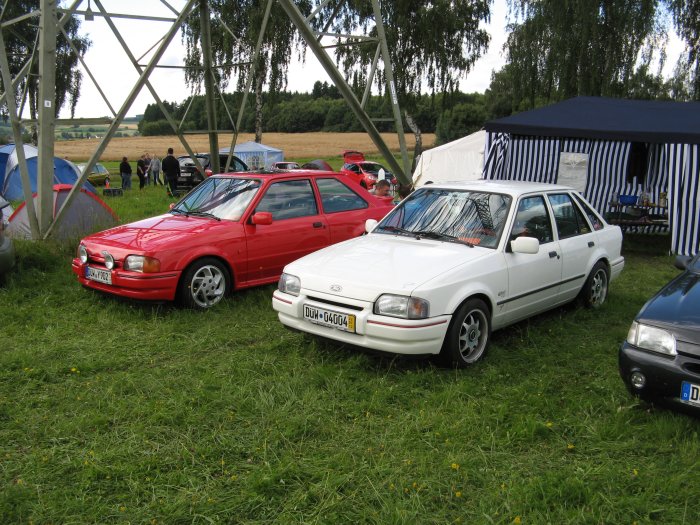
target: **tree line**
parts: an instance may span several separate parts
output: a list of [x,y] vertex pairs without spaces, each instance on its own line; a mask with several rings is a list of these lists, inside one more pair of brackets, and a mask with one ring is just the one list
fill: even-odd
[[[262,116],[262,131],[294,133],[309,132],[363,132],[363,128],[340,94],[335,86],[317,80],[311,93],[284,92],[273,93],[263,93]],[[487,95],[477,93],[455,92],[411,96],[412,117],[424,133],[436,133],[438,143],[447,142],[478,130],[493,114],[489,108]],[[179,103],[165,102],[166,109],[182,126],[183,131],[206,130],[208,125],[203,95],[194,95]],[[174,132],[157,104],[149,104],[138,126],[141,135],[170,135]],[[392,119],[392,107],[386,95],[374,95],[367,100],[367,112],[372,118],[383,119],[376,122],[378,131],[395,131]],[[254,133],[256,124],[254,101],[249,98],[239,132]],[[242,99],[241,93],[224,94],[224,101],[232,114],[236,114]],[[232,125],[219,99],[217,130],[232,130]]]

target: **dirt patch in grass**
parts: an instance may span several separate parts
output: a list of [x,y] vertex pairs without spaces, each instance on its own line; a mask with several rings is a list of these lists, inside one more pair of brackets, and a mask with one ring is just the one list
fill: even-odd
[[[331,133],[315,132],[298,134],[280,133],[267,133],[263,135],[263,143],[283,150],[287,159],[316,158],[325,158],[340,155],[344,149],[356,149],[370,155],[376,155],[379,151],[366,133]],[[105,161],[116,161],[125,156],[131,160],[137,159],[142,153],[149,152],[164,157],[168,147],[173,147],[176,156],[187,152],[176,136],[166,136],[144,137],[115,137],[108,145],[100,160]],[[78,140],[55,142],[55,156],[64,157],[76,162],[87,160],[100,143],[100,139],[84,139]],[[204,134],[186,135],[187,141],[195,152],[209,152],[208,136]],[[383,133],[382,138],[392,151],[399,151],[398,136],[392,133]],[[232,134],[222,134],[219,138],[219,148],[230,146]],[[434,134],[423,134],[424,145],[431,147],[435,139]],[[237,143],[255,140],[253,134],[239,134]],[[405,135],[409,152],[413,150],[415,143],[412,135]]]

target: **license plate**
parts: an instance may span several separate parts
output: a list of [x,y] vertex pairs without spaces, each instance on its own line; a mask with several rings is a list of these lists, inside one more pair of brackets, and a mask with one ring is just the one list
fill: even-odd
[[111,271],[95,268],[88,266],[85,270],[85,277],[90,280],[96,281],[111,285],[112,283]]
[[304,305],[304,319],[316,324],[348,332],[355,333],[355,316],[350,314],[346,314],[306,305]]
[[693,384],[687,381],[683,381],[681,391],[681,401],[693,405],[700,406],[700,385]]

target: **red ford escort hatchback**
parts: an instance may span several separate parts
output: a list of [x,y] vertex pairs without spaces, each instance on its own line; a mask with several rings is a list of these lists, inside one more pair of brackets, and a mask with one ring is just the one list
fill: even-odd
[[176,300],[186,306],[203,309],[214,306],[230,291],[276,282],[286,264],[302,256],[329,245],[362,235],[366,219],[380,219],[392,209],[392,204],[374,197],[342,174],[309,170],[284,173],[252,173],[217,175],[207,179],[181,200],[166,214],[110,229],[84,238],[78,248],[78,255],[71,263],[81,285],[100,291],[141,300]]

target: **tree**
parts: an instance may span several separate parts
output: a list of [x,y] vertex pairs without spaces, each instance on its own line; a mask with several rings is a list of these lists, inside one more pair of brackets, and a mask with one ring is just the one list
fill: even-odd
[[[56,53],[56,97],[55,110],[57,115],[67,102],[70,107],[72,117],[80,94],[82,75],[77,68],[79,60],[64,35],[59,31],[57,36]],[[38,24],[36,18],[27,18],[3,30],[3,35],[11,74],[13,79],[31,57],[37,40]],[[18,101],[21,93],[27,90],[29,111],[32,119],[37,118],[37,108],[40,79],[38,75],[38,60],[35,60],[30,73],[18,85],[15,96]],[[3,12],[3,21],[11,20],[39,9],[40,5],[39,0],[14,0],[4,3]],[[82,58],[90,45],[90,41],[85,37],[79,36],[80,20],[74,15],[63,28]],[[0,109],[0,116],[7,117],[9,111],[5,103]],[[5,93],[5,87],[0,77],[0,89]]]
[[[487,49],[491,37],[479,24],[489,20],[491,0],[437,0],[429,3],[418,0],[398,1],[382,1],[380,6],[399,102],[407,114],[408,120],[414,122],[417,148],[421,148],[420,129],[411,115],[416,108],[414,102],[425,84],[432,94],[458,90],[459,80],[467,75],[476,61]],[[341,46],[336,49],[337,58],[345,71],[347,79],[354,78],[361,85],[366,83],[375,50],[373,46]],[[349,0],[336,25],[336,31],[346,31],[357,27],[367,29],[370,36],[377,36],[376,27],[370,26],[374,21],[371,0]],[[385,84],[384,70],[380,65],[376,79],[380,92]],[[334,4],[325,8],[329,13]]]
[[[218,81],[222,89],[227,86],[232,77],[236,77],[239,90],[245,86],[246,72],[238,69],[238,64],[250,62],[253,58],[268,0],[220,0],[215,2],[210,2],[212,49],[213,60],[218,66],[215,70]],[[258,62],[255,66],[256,122],[256,141],[260,141],[262,133],[262,105],[263,87],[267,83],[269,93],[273,95],[286,87],[288,66],[293,52],[300,44],[297,33],[279,4],[274,1],[263,38],[261,50]],[[193,88],[198,88],[202,80],[201,68],[202,58],[200,42],[201,32],[199,17],[192,15],[183,28],[187,50],[186,63],[191,68],[186,70],[186,82]],[[296,4],[302,12],[308,14],[311,8],[311,0],[302,0]]]
[[534,108],[548,103],[579,95],[622,97],[659,95],[658,82],[661,75],[649,72],[657,55],[662,66],[666,34],[659,7],[660,0],[509,0],[511,10],[517,21],[509,26],[511,32],[506,43],[507,55],[507,87],[500,75],[495,75],[490,89],[493,108],[502,113],[503,94],[498,93],[505,88],[511,91],[511,111]]
[[677,32],[685,42],[686,46],[685,55],[680,58],[676,70],[675,81],[678,86],[674,91],[678,92],[683,90],[685,95],[695,100],[700,100],[700,0],[668,0]]

